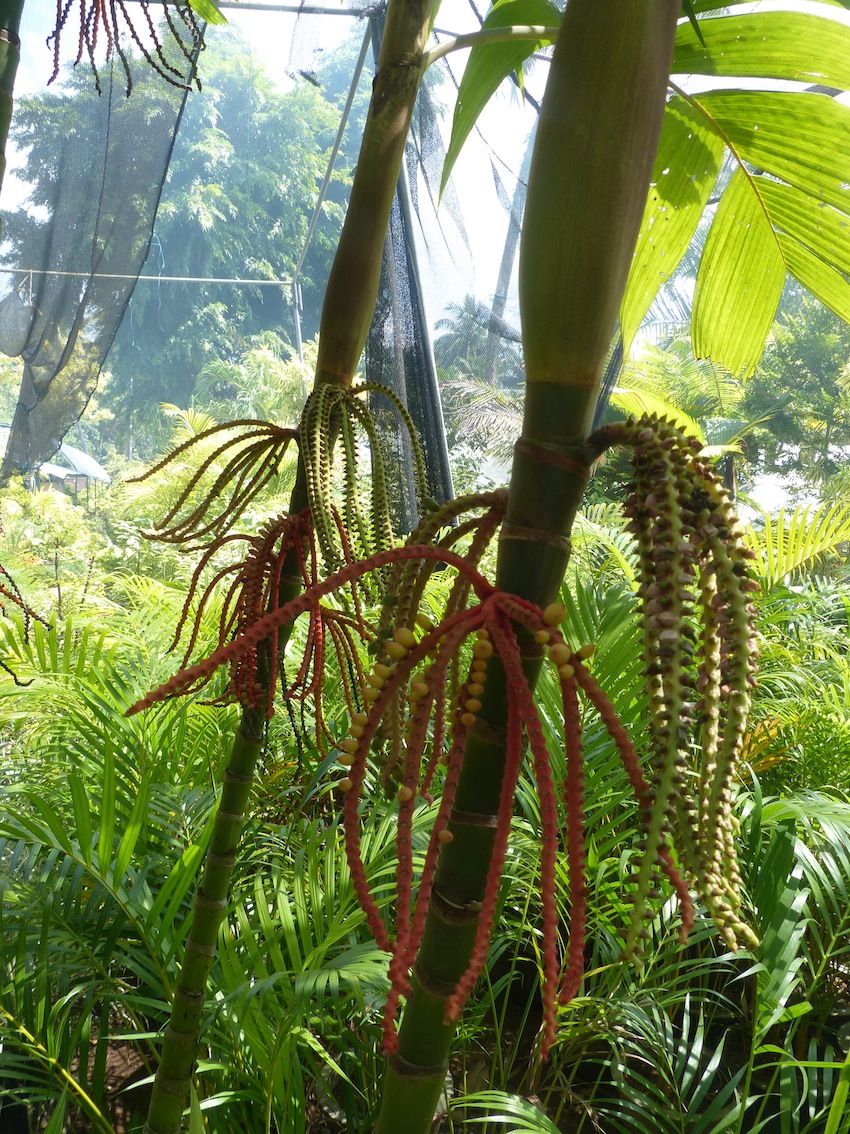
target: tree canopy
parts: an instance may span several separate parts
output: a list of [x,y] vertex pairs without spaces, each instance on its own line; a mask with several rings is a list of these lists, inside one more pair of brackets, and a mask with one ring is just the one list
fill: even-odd
[[[339,109],[312,84],[304,82],[287,91],[280,90],[241,34],[233,27],[217,30],[201,60],[202,90],[190,93],[177,137],[156,221],[151,253],[143,275],[188,277],[195,281],[239,278],[288,282],[300,255],[339,119]],[[266,345],[279,354],[285,342],[294,340],[289,287],[204,282],[159,282],[141,279],[108,359],[110,378],[100,400],[128,425],[148,419],[162,400],[188,406],[198,374],[212,362],[238,362],[246,350]],[[79,128],[94,93],[84,74],[70,73],[62,93],[48,91],[19,101],[13,135],[27,150],[23,176],[33,184],[32,203],[37,204],[50,182],[51,157],[58,135]],[[339,229],[348,177],[341,162],[301,272],[305,336],[314,332],[330,257]],[[23,263],[34,242],[42,238],[45,223],[31,207],[10,215],[6,234],[12,244],[11,259]],[[139,90],[122,108],[123,131],[138,144],[152,106]]]

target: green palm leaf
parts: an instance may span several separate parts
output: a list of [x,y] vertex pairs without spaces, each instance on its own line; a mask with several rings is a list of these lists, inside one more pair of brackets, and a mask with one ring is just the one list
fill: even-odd
[[[624,340],[628,347],[661,286],[675,272],[708,208],[726,155],[731,154],[737,169],[721,191],[697,277],[693,332],[695,354],[709,355],[737,375],[749,375],[760,357],[788,272],[841,316],[850,318],[850,287],[845,278],[850,262],[850,108],[817,91],[715,89],[693,95],[674,84],[675,95],[668,101],[654,174],[620,317]],[[850,89],[850,28],[832,17],[827,3],[813,11],[736,11],[737,5],[695,4],[678,28],[672,68],[673,75],[763,79],[767,88],[774,80]],[[444,181],[477,116],[498,85],[546,40],[477,45],[472,52],[461,85]],[[558,22],[545,0],[507,0],[493,7],[484,27]],[[694,14],[711,13],[711,18],[694,20]]]
[[523,1097],[496,1090],[489,1090],[463,1096],[453,1101],[451,1108],[453,1112],[459,1112],[465,1115],[467,1111],[482,1110],[484,1114],[478,1117],[465,1117],[465,1123],[476,1124],[488,1124],[493,1123],[505,1128],[505,1134],[558,1134],[558,1128],[539,1107]]
[[804,569],[809,570],[850,540],[850,507],[824,503],[813,509],[808,506],[798,508],[787,518],[783,508],[776,518],[765,516],[763,529],[759,530],[750,525],[745,529],[746,540],[756,557],[754,569],[768,587],[797,574]]

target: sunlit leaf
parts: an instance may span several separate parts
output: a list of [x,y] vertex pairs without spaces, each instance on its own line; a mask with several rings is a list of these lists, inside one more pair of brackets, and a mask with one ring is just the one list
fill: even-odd
[[[522,67],[524,60],[553,40],[542,38],[538,40],[515,40],[503,43],[485,44],[473,48],[459,87],[454,113],[451,138],[445,161],[440,191],[445,188],[456,160],[468,136],[485,106],[503,80]],[[482,30],[520,25],[548,27],[559,27],[562,13],[548,0],[503,0],[494,5],[482,26]]]
[[843,319],[850,322],[850,285],[840,273],[832,268],[800,243],[784,234],[778,234],[778,240],[788,271],[796,277],[805,287]]
[[734,175],[718,206],[706,244],[698,275],[693,308],[693,347],[696,357],[709,357],[735,374],[747,375],[753,371],[761,354],[781,297],[785,278],[785,266],[774,231],[744,171],[740,168]]
[[699,35],[693,24],[682,22],[678,27],[673,62],[673,73],[774,78],[799,81],[844,89],[850,88],[850,27],[835,20],[801,12],[767,11],[728,15],[699,22]]
[[621,327],[626,351],[662,284],[672,275],[692,240],[717,178],[725,149],[724,143],[696,107],[683,98],[673,97],[667,104],[650,191],[620,312]]
[[701,44],[705,47],[705,41],[700,24],[697,19],[692,0],[683,0],[682,4],[682,8],[689,21],[694,33]]
[[811,569],[823,558],[850,540],[850,508],[838,505],[823,504],[813,510],[808,507],[798,508],[788,518],[783,509],[776,518],[765,516],[763,528],[759,531],[749,525],[746,530],[747,542],[756,555],[755,570],[770,586],[803,569]]
[[631,416],[640,417],[645,414],[649,414],[672,421],[686,434],[705,443],[705,436],[702,428],[696,420],[661,397],[645,390],[616,387],[612,393],[610,401]]
[[762,176],[754,179],[754,185],[778,234],[779,245],[788,270],[814,294],[843,318],[850,320],[850,287],[840,272],[850,272],[850,216],[792,187]]
[[453,1104],[453,1109],[460,1111],[473,1108],[485,1110],[485,1116],[467,1119],[468,1123],[485,1124],[495,1123],[507,1128],[506,1134],[518,1134],[523,1131],[529,1134],[557,1134],[558,1129],[541,1109],[526,1099],[519,1096],[496,1090],[480,1092],[463,1097]]
[[736,90],[710,92],[697,96],[696,102],[729,144],[738,158],[763,171],[844,212],[850,212],[850,108],[825,95],[810,93]]
[[217,6],[213,0],[189,0],[189,4],[193,11],[204,21],[209,24],[225,24],[228,22],[225,16]]

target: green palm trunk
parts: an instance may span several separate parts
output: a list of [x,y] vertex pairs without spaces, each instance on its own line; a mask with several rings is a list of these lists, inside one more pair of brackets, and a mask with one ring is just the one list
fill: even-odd
[[13,91],[15,78],[20,57],[19,27],[23,8],[23,0],[4,0],[0,5],[0,186],[2,186],[6,165],[5,149],[13,110]]
[[[422,71],[422,57],[431,21],[432,0],[409,0],[391,5],[387,13],[378,68],[352,192],[323,307],[316,381],[350,385],[366,340],[377,294],[384,240]],[[218,933],[225,913],[240,834],[247,809],[254,772],[263,747],[264,712],[245,709],[223,783],[212,839],[198,890],[168,1027],[164,1033],[161,1055],[144,1134],[177,1134],[187,1101],[196,1060],[207,981],[214,957]],[[301,579],[295,550],[286,559],[278,601],[282,605],[299,594]],[[299,515],[307,506],[306,472],[301,458],[289,513]],[[287,628],[282,628],[280,650],[285,644]]]
[[[516,448],[507,512],[500,539],[496,586],[545,606],[556,598],[568,558],[570,529],[584,489],[589,458],[585,444],[646,198],[661,124],[679,0],[569,0],[552,64],[531,171],[520,265],[520,282],[527,383],[523,435]],[[476,725],[471,729],[450,827],[454,839],[443,848],[422,944],[412,975],[412,990],[401,1023],[399,1053],[389,1062],[378,1134],[427,1134],[442,1089],[455,1026],[443,1022],[446,1003],[469,963],[493,845],[505,757],[506,694],[503,673],[493,664]],[[540,646],[525,642],[525,667],[532,683],[540,666]]]

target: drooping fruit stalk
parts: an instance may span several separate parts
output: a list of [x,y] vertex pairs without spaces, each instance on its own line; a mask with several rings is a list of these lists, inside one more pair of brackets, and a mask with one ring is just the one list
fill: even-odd
[[59,76],[61,41],[71,10],[79,14],[80,28],[76,43],[77,53],[74,65],[78,65],[85,56],[91,68],[98,94],[102,93],[97,58],[103,48],[106,61],[117,55],[124,73],[127,96],[131,94],[133,83],[130,57],[127,52],[127,41],[131,40],[148,65],[170,85],[183,89],[199,84],[197,72],[198,53],[203,47],[203,22],[189,5],[176,2],[151,4],[148,0],[139,0],[140,19],[138,29],[125,5],[104,0],[69,0],[58,3],[56,25],[47,42],[52,43],[54,68],[49,84]]
[[[679,4],[676,0],[569,0],[552,62],[532,161],[520,264],[520,291],[527,384],[523,432],[515,451],[506,516],[500,538],[497,587],[546,607],[557,595],[568,557],[570,528],[586,481],[590,456],[585,444],[645,202],[661,124]],[[442,1088],[455,1025],[446,1018],[446,1005],[470,963],[495,840],[506,761],[508,686],[502,665],[494,663],[475,724],[471,727],[448,830],[453,838],[442,848],[422,943],[411,974],[411,990],[400,1028],[398,1052],[389,1060],[378,1134],[427,1134]],[[541,647],[521,633],[524,669],[533,685],[541,661]]]
[[[395,1056],[399,1040],[394,1026],[400,1000],[411,992],[410,972],[433,903],[444,918],[445,904],[435,886],[439,852],[464,822],[475,824],[476,813],[459,814],[455,803],[470,733],[477,729],[489,676],[499,667],[506,679],[505,759],[497,814],[485,825],[493,828],[493,847],[466,968],[445,1000],[445,1019],[456,1021],[486,962],[526,737],[533,762],[541,815],[542,1057],[556,1040],[556,1007],[575,995],[582,978],[587,897],[584,874],[583,756],[577,694],[580,689],[597,711],[619,752],[639,806],[642,836],[623,957],[639,964],[652,900],[662,897],[658,876],[663,875],[680,901],[682,942],[695,921],[691,883],[731,949],[756,941],[739,915],[738,870],[732,845],[732,777],[742,750],[754,644],[746,550],[724,489],[688,439],[667,422],[647,418],[597,430],[587,444],[600,452],[614,443],[632,446],[636,487],[626,507],[640,552],[646,667],[653,745],[643,764],[607,697],[585,664],[594,647],[571,650],[559,629],[566,611],[558,602],[543,610],[522,597],[498,591],[479,573],[478,563],[503,514],[501,493],[485,494],[466,501],[471,513],[437,541],[434,525],[459,512],[459,501],[436,511],[407,544],[355,560],[318,582],[315,547],[302,560],[303,594],[266,614],[286,548],[302,534],[290,519],[273,522],[254,538],[244,564],[220,568],[209,583],[211,589],[237,573],[225,596],[218,647],[207,658],[187,666],[132,707],[133,712],[206,686],[223,664],[230,666],[229,694],[251,705],[264,694],[257,670],[258,649],[269,642],[273,659],[279,633],[303,612],[310,616],[304,659],[284,690],[286,698],[312,696],[319,735],[325,639],[336,649],[351,723],[348,736],[334,743],[343,772],[336,786],[343,795],[346,847],[354,888],[377,943],[393,955],[389,967],[391,987],[384,1014],[384,1050]],[[570,904],[568,945],[561,978],[554,871],[560,836],[556,786],[521,644],[529,635],[558,673],[564,708],[566,842]],[[379,729],[390,747],[380,746],[384,786],[394,785],[398,804],[395,936],[388,930],[369,885],[360,845],[359,816],[373,744]],[[369,642],[375,661],[367,672],[356,644],[376,633],[363,618],[358,591],[370,574],[381,574],[396,589],[385,592],[384,606],[397,611],[391,638],[386,627]],[[415,898],[412,836],[417,794],[428,803],[439,764],[444,764],[440,800]],[[457,572],[436,624],[418,608],[427,578],[438,564]],[[322,600],[345,589],[353,615]],[[190,987],[179,990],[174,1004],[191,1009]],[[704,733],[696,764],[691,727]],[[190,645],[207,599],[207,591],[199,599]],[[203,560],[191,584],[187,604],[199,588]],[[685,700],[694,689],[703,693],[693,704]],[[198,911],[210,915],[211,895]],[[685,876],[671,858],[674,847]],[[228,535],[220,543],[248,538]],[[467,679],[456,680],[465,663]]]

